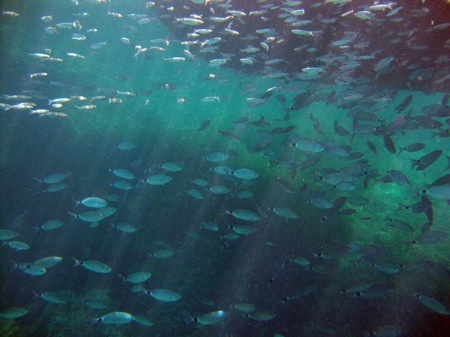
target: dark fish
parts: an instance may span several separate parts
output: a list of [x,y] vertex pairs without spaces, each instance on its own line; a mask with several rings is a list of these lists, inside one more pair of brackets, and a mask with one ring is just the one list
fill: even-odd
[[277,177],[276,182],[276,183],[280,188],[286,192],[291,194],[295,192],[294,188],[286,182],[281,179],[282,178]]
[[297,127],[294,125],[290,125],[292,126],[289,126],[281,130],[280,133],[288,133],[295,129]]
[[384,145],[388,151],[395,155],[396,151],[395,145],[390,137],[385,135],[383,138]]
[[441,104],[442,106],[447,107],[448,107],[448,105],[450,94],[445,94],[442,99]]
[[432,225],[432,222],[429,221],[425,223],[422,227],[421,232],[422,234],[426,234],[429,233]]
[[276,100],[280,103],[284,105],[286,104],[286,99],[284,95],[283,94],[279,94],[276,96]]
[[236,124],[247,124],[249,121],[250,117],[248,116],[244,116],[242,117],[241,117],[237,120],[232,123]]
[[197,130],[199,132],[208,128],[210,125],[212,121],[210,120],[205,120]]
[[320,157],[316,156],[310,156],[306,161],[302,162],[302,163],[300,167],[301,170],[304,171],[309,168],[313,166],[320,161]]
[[366,205],[370,202],[369,201],[368,199],[361,196],[349,196],[346,201],[350,204],[352,205],[356,205],[361,206]]
[[401,129],[407,120],[405,116],[401,116],[397,118],[390,124],[389,124],[384,132],[385,135],[389,135],[390,136],[394,135],[397,131]]
[[270,131],[272,134],[278,134],[282,133],[283,128],[281,127],[277,127],[273,129]]
[[338,123],[335,119],[334,124],[334,132],[338,135],[342,137],[348,137],[349,133],[349,131],[348,131],[339,125],[338,124]]
[[285,109],[285,114],[283,118],[284,121],[286,121],[290,120],[291,109]]
[[275,262],[273,264],[271,270],[271,275],[269,281],[269,285],[272,285],[276,279],[285,267],[286,261],[288,258],[289,257],[285,254],[284,254],[280,256],[279,256]]
[[435,244],[440,242],[446,239],[448,235],[446,232],[438,231],[430,231],[429,233],[423,234],[412,241],[411,242],[411,243],[416,244]]
[[314,130],[320,135],[324,135],[326,134],[322,131],[320,122],[317,120],[314,124]]
[[435,180],[431,185],[434,186],[441,186],[450,184],[450,174],[447,174]]
[[360,177],[366,175],[367,175],[371,168],[367,161],[364,159],[355,162],[347,165],[343,167],[339,170],[340,172],[349,174],[356,177]]
[[254,126],[262,127],[267,126],[271,126],[271,124],[265,120],[264,116],[260,116],[262,117],[260,119],[256,121],[250,122],[248,123]]
[[411,152],[415,152],[420,150],[424,148],[425,146],[425,144],[421,143],[414,143],[404,147],[400,147],[400,149],[399,153],[401,153],[403,151]]
[[356,117],[359,121],[378,122],[380,121],[376,114],[372,112],[368,111],[362,111],[356,115]]
[[347,159],[352,160],[360,159],[360,158],[364,157],[364,153],[360,152],[352,152],[347,158]]
[[367,252],[361,257],[361,261],[366,262],[374,262],[380,258],[382,256],[387,253],[387,248],[374,246],[375,247],[369,247],[367,248]]
[[428,116],[418,116],[414,118],[420,125],[422,128],[429,129],[434,129],[442,127],[443,125],[441,122],[437,121],[432,118]]
[[408,106],[411,102],[413,97],[412,95],[408,95],[404,100],[403,102],[399,104],[396,108],[396,110],[398,113],[401,112],[408,107]]
[[395,219],[387,217],[386,220],[390,221],[389,222],[388,226],[408,232],[414,232],[414,228],[411,225],[404,221],[399,219]]
[[226,131],[224,131],[219,128],[218,130],[221,135],[227,138],[232,139],[238,140],[240,137],[230,132]]
[[326,99],[325,103],[330,104],[334,102],[336,97],[336,91],[334,90],[332,91],[331,91]]
[[298,167],[299,166],[295,165],[291,172],[290,177],[291,179],[295,179],[296,176],[298,171]]
[[432,204],[426,196],[422,195],[422,198],[420,202],[407,206],[400,204],[401,208],[399,209],[405,209],[410,210],[414,213],[420,213],[425,212],[432,207]]
[[293,104],[291,108],[291,110],[298,110],[308,106],[312,103],[313,103],[312,97],[312,93],[310,91],[306,91],[306,92],[296,95],[293,99]]
[[338,212],[338,214],[343,215],[352,215],[356,213],[356,210],[349,208],[345,208],[347,209],[342,209],[342,210]]
[[343,207],[345,203],[347,198],[345,197],[340,197],[333,202],[332,207],[328,209],[325,215],[321,218],[321,222],[326,222],[330,219],[335,215],[340,213],[341,208]]
[[266,100],[272,96],[273,95],[273,91],[271,90],[269,90],[267,91],[258,98],[265,100]]
[[421,109],[421,113],[429,116],[438,117],[446,117],[450,116],[450,111],[449,107],[441,105],[442,104],[433,104],[424,107]]
[[250,153],[258,153],[266,149],[270,144],[270,140],[268,139],[264,139],[259,143],[255,145],[252,147],[248,147],[247,150]]
[[390,170],[389,169],[388,174],[392,181],[396,183],[401,186],[405,186],[409,185],[409,181],[407,177],[401,172],[397,170]]
[[367,145],[370,150],[375,154],[377,154],[377,149],[373,142],[369,141],[367,141]]
[[413,163],[413,167],[417,166],[416,170],[419,171],[423,170],[428,167],[432,164],[441,156],[442,152],[442,150],[436,150],[427,154],[416,160],[415,159],[411,159]]
[[376,177],[376,173],[377,172],[373,171],[369,173],[368,173],[364,179],[363,184],[364,188],[367,189],[371,179],[375,178]]

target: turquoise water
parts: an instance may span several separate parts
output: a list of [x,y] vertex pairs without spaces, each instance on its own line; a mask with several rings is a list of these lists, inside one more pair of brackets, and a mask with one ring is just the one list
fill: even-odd
[[1,1],[0,197],[1,281],[0,322],[1,336],[446,336],[449,326],[449,206],[448,77],[447,4],[413,4],[395,1],[382,10],[369,1],[253,1],[208,1],[206,5],[197,1],[38,1]]

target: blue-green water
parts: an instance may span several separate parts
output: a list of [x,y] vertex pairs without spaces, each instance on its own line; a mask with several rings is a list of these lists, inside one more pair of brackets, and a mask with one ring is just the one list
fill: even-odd
[[1,1],[0,198],[1,279],[0,327],[3,336],[446,336],[449,328],[449,127],[448,5],[444,0],[432,4],[395,1],[385,8],[370,1],[207,1],[78,1]]

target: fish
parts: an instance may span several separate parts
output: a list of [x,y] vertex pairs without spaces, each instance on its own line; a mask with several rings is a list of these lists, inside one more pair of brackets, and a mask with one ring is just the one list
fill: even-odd
[[411,225],[404,221],[400,219],[397,219],[386,217],[386,221],[387,219],[389,222],[387,226],[405,231],[406,232],[414,232],[414,228]]
[[19,307],[10,307],[1,311],[0,312],[0,317],[4,319],[16,319],[25,316],[29,311],[28,309]]
[[211,163],[215,163],[225,161],[229,156],[228,154],[221,152],[214,152],[207,154],[204,158]]
[[199,19],[191,18],[176,18],[175,23],[180,23],[187,26],[196,26],[204,24],[204,21]]
[[206,189],[209,191],[215,194],[222,195],[230,193],[232,190],[232,189],[226,186],[222,185],[213,185]]
[[172,290],[161,288],[159,289],[153,289],[149,291],[146,291],[146,293],[155,299],[161,302],[175,302],[180,300],[182,296],[178,293]]
[[422,150],[425,146],[425,144],[421,143],[413,143],[409,145],[404,147],[400,147],[400,151],[398,152],[400,153],[403,151],[412,152],[416,152]]
[[255,311],[253,311],[247,314],[246,316],[251,319],[257,321],[269,321],[275,318],[276,316],[275,314],[269,311],[259,310]]
[[204,130],[208,128],[212,122],[211,120],[205,120],[200,126],[197,130],[199,132]]
[[137,227],[132,224],[125,222],[123,223],[121,223],[113,224],[113,227],[124,233],[133,233],[137,231],[138,229]]
[[66,179],[67,178],[67,174],[63,173],[53,173],[41,179],[35,178],[33,178],[39,182],[47,184],[54,184],[59,183]]
[[212,312],[211,312],[194,317],[190,317],[189,315],[185,315],[186,319],[185,319],[188,324],[195,323],[199,324],[201,326],[205,326],[218,324],[218,323],[223,321],[228,316],[226,312],[221,310],[217,310]]
[[236,234],[243,235],[250,235],[255,233],[259,230],[256,227],[247,225],[228,225],[230,229],[234,231]]
[[61,227],[66,223],[58,219],[53,219],[47,221],[38,227],[37,226],[38,231],[39,229],[47,231],[49,230],[53,230]]
[[109,325],[115,325],[128,324],[134,321],[134,316],[126,312],[122,312],[118,311],[116,312],[112,312],[104,315],[95,319],[96,322],[98,322]]
[[256,179],[259,175],[258,173],[253,170],[245,168],[243,168],[232,171],[230,174],[240,179],[247,180],[251,180]]
[[136,272],[134,273],[127,275],[129,276],[124,277],[123,276],[124,280],[133,284],[137,284],[142,283],[148,280],[153,275],[149,272]]
[[310,265],[310,261],[307,259],[303,257],[299,256],[300,257],[296,257],[292,259],[292,261],[301,266],[306,267],[309,265]]
[[252,211],[245,209],[237,209],[230,211],[226,211],[227,214],[231,215],[235,218],[240,220],[253,222],[261,220],[261,218],[259,215]]
[[256,310],[256,308],[253,304],[245,302],[241,302],[233,305],[233,308],[240,312],[247,313],[251,312]]
[[433,298],[425,295],[418,295],[419,301],[426,307],[436,313],[444,315],[450,315],[450,310],[441,303]]
[[411,243],[416,244],[435,244],[440,242],[446,239],[448,235],[448,233],[440,231],[430,231],[426,233],[425,233],[411,241]]
[[235,134],[232,133],[227,131],[224,131],[219,128],[218,130],[221,135],[227,138],[232,139],[238,140],[241,138]]
[[168,162],[161,164],[160,167],[165,170],[171,172],[178,172],[183,170],[183,168],[179,163],[173,162]]
[[218,96],[206,96],[201,99],[201,102],[207,103],[216,102],[220,102],[220,97]]
[[135,143],[127,141],[123,141],[125,142],[118,143],[115,147],[116,148],[123,151],[129,151],[133,150],[137,148],[137,145]]
[[324,145],[314,140],[310,139],[298,139],[290,144],[291,146],[296,148],[300,150],[301,151],[313,153],[318,153],[324,151],[325,149]]
[[36,296],[37,296],[48,302],[58,304],[62,304],[67,302],[65,298],[62,296],[56,293],[50,292],[42,292],[44,293],[36,294]]
[[150,185],[157,186],[163,186],[170,182],[173,178],[170,176],[162,174],[156,174],[158,175],[153,175],[145,179],[144,182]]
[[403,111],[408,107],[411,102],[413,97],[412,95],[408,95],[395,109],[396,109],[397,113],[399,113]]
[[121,190],[126,191],[133,189],[133,186],[126,181],[118,180],[120,181],[116,181],[110,185],[116,188]]
[[175,253],[175,252],[169,249],[164,249],[160,250],[153,252],[150,256],[160,259],[166,259],[172,257]]
[[421,193],[426,194],[433,198],[443,200],[450,200],[450,186],[448,185],[444,185],[442,186],[434,186],[427,189],[422,190]]
[[438,160],[442,153],[442,150],[434,150],[416,160],[417,159],[411,159],[413,167],[413,168],[416,167],[416,171],[421,171],[427,168],[436,161]]
[[35,260],[29,264],[32,268],[37,269],[47,269],[52,267],[59,263],[63,260],[63,258],[58,256],[51,256],[47,257]]
[[268,209],[270,210],[275,214],[286,219],[298,219],[300,216],[295,212],[291,209],[287,207],[273,207]]
[[390,137],[385,135],[383,138],[384,145],[385,147],[390,153],[395,154],[396,154],[396,147],[394,143]]
[[387,173],[390,179],[394,182],[401,186],[408,186],[410,183],[407,177],[401,172],[397,170],[389,170]]
[[74,258],[73,259],[75,263],[74,266],[81,266],[88,270],[92,271],[96,273],[105,274],[110,273],[112,270],[109,266],[99,261],[93,260],[91,260],[81,261]]
[[97,197],[88,197],[81,200],[77,201],[76,200],[76,205],[82,205],[89,208],[96,208],[94,209],[102,208],[106,207],[108,204],[109,203],[105,200],[101,198]]
[[17,251],[21,251],[28,250],[31,248],[27,243],[20,241],[9,241],[5,244],[12,248],[16,250]]
[[204,198],[202,194],[199,190],[195,189],[191,189],[187,190],[187,193],[192,197],[198,200],[203,200]]
[[17,231],[5,229],[0,229],[0,240],[2,241],[6,241],[14,238],[18,236],[19,234]]

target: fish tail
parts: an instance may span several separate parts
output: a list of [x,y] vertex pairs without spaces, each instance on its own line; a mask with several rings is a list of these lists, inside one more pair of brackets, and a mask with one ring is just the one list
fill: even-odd
[[13,265],[11,269],[9,270],[11,271],[17,269],[19,266],[16,262],[10,259],[10,261],[12,264]]
[[67,211],[68,214],[75,218],[76,218],[80,217],[76,214],[69,211]]
[[78,260],[73,257],[71,258],[74,260],[74,264],[73,267],[79,266],[83,263],[82,262]]
[[186,312],[182,312],[182,316],[184,321],[185,321],[186,324],[189,324],[193,322],[194,320],[194,318],[187,313]]

